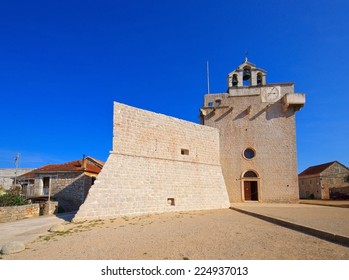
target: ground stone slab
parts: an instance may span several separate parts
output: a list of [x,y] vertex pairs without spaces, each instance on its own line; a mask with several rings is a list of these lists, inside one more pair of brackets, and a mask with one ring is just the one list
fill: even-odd
[[49,230],[51,232],[59,232],[64,231],[64,226],[61,224],[55,224],[57,225],[53,225]]
[[22,242],[14,241],[12,242],[6,243],[1,249],[1,254],[7,255],[17,253],[22,251],[25,250],[25,246]]

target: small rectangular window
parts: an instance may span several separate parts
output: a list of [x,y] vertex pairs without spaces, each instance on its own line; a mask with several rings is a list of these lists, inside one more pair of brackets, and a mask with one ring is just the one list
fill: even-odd
[[184,155],[189,155],[189,150],[187,149],[181,149],[181,154]]
[[208,105],[210,107],[214,106],[213,105],[213,102],[209,102]]
[[175,206],[175,199],[173,198],[167,198],[167,201],[169,205],[174,206]]

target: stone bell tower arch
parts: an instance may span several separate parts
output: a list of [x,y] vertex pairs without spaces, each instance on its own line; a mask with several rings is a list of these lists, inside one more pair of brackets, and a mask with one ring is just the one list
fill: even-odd
[[235,89],[236,88],[250,86],[261,86],[266,84],[266,71],[260,68],[257,68],[255,64],[249,62],[247,58],[245,58],[245,61],[235,70],[228,74],[227,80],[228,84],[228,93]]

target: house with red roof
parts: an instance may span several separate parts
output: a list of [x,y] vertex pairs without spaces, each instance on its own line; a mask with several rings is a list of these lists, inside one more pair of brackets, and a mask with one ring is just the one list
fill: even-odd
[[299,182],[299,186],[300,198],[303,199],[313,198],[318,199],[331,199],[331,194],[338,193],[344,193],[349,192],[349,168],[342,164],[336,161],[326,163],[309,167],[302,172],[298,176]]
[[88,193],[96,178],[102,169],[104,164],[102,161],[93,158],[89,156],[84,157],[80,160],[76,160],[61,164],[49,164],[33,170],[18,177],[18,182],[22,187],[23,193],[27,198],[32,199],[40,197],[58,201],[58,207],[64,212],[77,210],[84,201]]

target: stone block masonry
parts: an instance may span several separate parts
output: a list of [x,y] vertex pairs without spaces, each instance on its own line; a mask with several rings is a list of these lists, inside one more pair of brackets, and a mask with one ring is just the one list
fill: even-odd
[[80,208],[73,221],[92,219],[108,218],[126,215],[140,215],[154,213],[194,210],[228,208],[230,205],[220,163],[219,148],[219,129],[204,126],[114,102],[114,127],[113,150],[94,184],[91,188],[85,202]]
[[30,205],[14,206],[4,207],[0,207],[0,223],[10,222],[18,220],[21,220],[26,218],[35,217],[39,216],[39,204],[28,204]]
[[266,84],[266,71],[249,62],[246,57],[244,62],[228,75],[228,89],[226,93],[205,94],[203,106],[200,110],[201,124],[220,129],[220,152],[222,169],[231,203],[248,201],[269,202],[288,202],[292,203],[298,201],[298,192],[295,115],[305,104],[305,93],[294,93],[294,82],[287,82]]
[[[220,132],[220,152],[222,168],[229,196],[231,203],[247,201],[245,194],[245,181],[257,181],[258,196],[255,200],[261,202],[298,202],[298,187],[296,143],[295,112],[292,108],[284,112],[281,100],[271,103],[262,102],[259,94],[260,88],[249,87],[235,90],[244,90],[245,95],[231,94],[205,94],[204,107],[209,113],[204,118],[204,125],[217,128]],[[293,86],[287,85],[279,85],[281,94],[293,93]],[[249,148],[254,151],[254,157],[249,159],[244,156],[244,151]],[[216,99],[220,100],[220,105],[213,110],[206,106],[210,103],[214,103]],[[249,171],[253,171],[257,176],[253,178],[246,178],[244,174]]]

